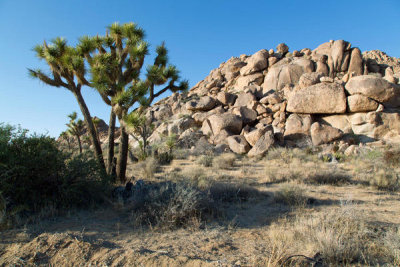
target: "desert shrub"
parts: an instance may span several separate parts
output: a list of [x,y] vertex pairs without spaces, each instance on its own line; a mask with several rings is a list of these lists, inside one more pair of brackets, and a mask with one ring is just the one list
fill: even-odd
[[389,262],[395,266],[400,266],[400,228],[395,228],[388,231],[387,231],[383,239],[383,243],[385,251],[386,254],[388,258],[388,262]]
[[109,179],[101,172],[96,160],[88,153],[70,158],[67,154],[60,151],[54,139],[44,135],[28,135],[28,131],[6,125],[0,124],[0,191],[6,203],[6,215],[8,223],[12,223],[13,219],[19,216],[25,218],[41,212],[45,208],[50,206],[59,211],[77,207],[85,208],[101,202],[109,184]]
[[316,173],[310,175],[304,178],[304,182],[310,184],[315,184],[319,185],[323,184],[334,185],[338,185],[347,184],[351,182],[351,177],[346,174],[339,172],[341,171],[330,170],[326,170],[324,171],[320,171]]
[[206,155],[199,156],[198,160],[197,158],[197,162],[200,166],[201,165],[205,167],[211,167],[213,162],[214,157],[210,154],[206,154]]
[[383,154],[383,158],[385,163],[390,166],[400,166],[400,150],[385,150]]
[[190,151],[187,149],[176,149],[174,150],[173,151],[173,158],[176,159],[188,159],[189,155],[190,155]]
[[131,217],[132,221],[135,226],[149,226],[164,229],[173,229],[179,227],[186,227],[190,226],[195,222],[197,223],[204,220],[205,216],[211,212],[208,198],[206,193],[191,185],[183,182],[175,183],[166,182],[158,186],[154,186],[149,189],[149,191],[140,203],[137,203],[133,209]]
[[312,214],[298,214],[294,219],[284,219],[272,225],[271,226],[268,233],[270,240],[269,256],[266,262],[274,266],[306,266],[311,263],[315,264],[317,263],[321,266],[344,266],[376,263],[378,256],[381,255],[381,249],[375,245],[379,239],[371,235],[373,227],[368,224],[364,215],[351,206],[345,205],[338,209],[322,212],[318,215]]
[[143,177],[149,179],[154,178],[154,175],[159,165],[157,159],[156,159],[153,157],[149,157],[144,160],[136,164],[136,166],[140,171]]
[[212,163],[213,167],[220,169],[228,169],[232,167],[233,167],[236,157],[233,153],[225,153],[214,158]]
[[245,184],[240,184],[225,182],[214,181],[210,181],[205,189],[209,193],[209,198],[218,203],[236,202],[240,202],[247,201],[252,198],[256,198],[262,195],[258,190]]
[[278,191],[274,193],[274,200],[275,202],[284,204],[290,206],[294,207],[305,206],[307,203],[308,198],[305,194],[305,192],[304,188],[298,185],[285,183],[287,184],[285,184],[281,185]]
[[386,191],[398,191],[400,188],[400,178],[399,174],[392,170],[385,169],[381,169],[375,173],[370,181],[370,185],[374,187],[379,190]]

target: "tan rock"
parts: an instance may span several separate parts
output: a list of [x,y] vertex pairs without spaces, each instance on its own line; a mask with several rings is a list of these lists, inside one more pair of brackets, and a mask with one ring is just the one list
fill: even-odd
[[249,58],[247,60],[247,65],[240,69],[240,73],[243,77],[244,76],[258,72],[263,70],[267,68],[268,66],[268,59],[269,55],[267,51],[264,49],[257,52]]
[[289,112],[298,113],[319,114],[346,113],[346,98],[343,87],[337,83],[321,83],[303,89],[295,92],[291,95],[288,101],[286,109]]
[[242,118],[243,124],[248,124],[254,122],[257,118],[257,112],[244,106],[239,106],[241,107],[238,107],[233,110],[233,114],[240,116]]
[[361,76],[357,76],[350,79],[346,85],[346,89],[351,95],[360,94],[373,99],[377,101],[382,103],[387,102],[391,100],[396,97],[396,92],[394,86],[390,83],[384,79],[373,75],[365,75]]
[[[211,115],[208,119],[203,122],[203,127],[205,123],[209,124],[209,126],[213,135],[215,135],[219,134],[221,130],[226,130],[232,133],[233,134],[238,134],[241,132],[242,128],[242,120],[239,116],[229,113],[225,113],[221,114],[217,114]],[[205,134],[208,134],[206,133],[202,132]]]
[[264,97],[260,100],[260,103],[265,104],[273,104],[271,105],[275,104],[283,102],[282,101],[282,99],[277,95],[279,94],[273,93],[270,94]]
[[285,128],[284,137],[287,139],[292,139],[290,140],[301,138],[305,136],[309,136],[310,134],[310,128],[312,123],[312,119],[310,115],[292,114],[287,118]]
[[379,103],[367,97],[362,95],[356,94],[357,95],[352,95],[348,97],[347,96],[348,110],[350,112],[360,112],[373,111],[377,109]]
[[313,72],[311,73],[306,73],[302,74],[299,80],[299,82],[298,84],[301,90],[302,89],[318,83],[320,82],[320,78],[322,77],[322,74],[317,72]]
[[217,107],[207,112],[198,112],[192,115],[192,117],[197,124],[202,124],[204,121],[206,119],[212,115],[215,114],[220,114],[225,112],[223,108],[220,106]]
[[250,131],[246,133],[244,133],[244,136],[249,144],[252,146],[254,146],[259,139],[264,135],[266,131],[272,129],[269,127],[266,127],[262,128],[257,128]]
[[239,135],[228,136],[227,140],[229,147],[233,152],[239,154],[243,154],[247,153],[250,149],[250,146],[243,135]]
[[234,104],[237,97],[237,95],[233,94],[223,91],[222,91],[217,94],[217,100],[223,104],[224,105],[232,105]]
[[313,145],[318,146],[316,145],[325,144],[340,138],[343,136],[343,132],[336,128],[332,127],[328,125],[324,125],[317,122],[316,122],[311,125],[310,131]]
[[285,55],[289,50],[289,48],[285,43],[280,43],[277,47],[276,49],[278,50],[276,51],[282,55]]
[[349,116],[342,114],[344,115],[336,115],[324,116],[321,118],[322,122],[323,122],[333,127],[341,130],[342,132],[347,133],[352,133],[352,125],[348,117]]
[[322,55],[317,62],[316,72],[321,73],[323,75],[328,76],[329,74],[329,68],[327,64],[328,56],[324,55]]
[[246,86],[253,85],[251,84],[261,85],[264,79],[264,75],[261,73],[257,73],[253,74],[245,76],[241,76],[236,80],[235,89],[241,90]]
[[272,67],[270,66],[272,66],[279,61],[277,57],[272,56],[268,58],[268,66]]
[[248,153],[248,156],[251,157],[263,156],[270,148],[274,146],[275,142],[274,134],[272,130],[267,130],[263,136],[261,136],[253,147]]
[[272,90],[281,90],[286,85],[297,84],[302,74],[306,72],[311,72],[315,69],[312,61],[302,58],[284,58],[270,68],[264,80],[263,87],[263,93],[265,94]]
[[252,93],[248,92],[241,92],[238,96],[235,102],[234,106],[237,107],[246,106],[253,102],[254,101],[256,101],[256,98]]
[[215,99],[209,96],[204,96],[197,100],[193,100],[186,103],[186,109],[192,111],[208,111],[214,108],[216,104],[216,103]]
[[360,49],[358,48],[353,48],[351,52],[351,57],[348,70],[348,73],[352,73],[356,74],[354,76],[364,75],[363,74],[363,61]]

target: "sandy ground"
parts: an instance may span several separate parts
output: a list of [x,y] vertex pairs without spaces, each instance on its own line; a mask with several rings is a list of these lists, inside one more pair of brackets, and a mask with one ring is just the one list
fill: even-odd
[[[283,171],[305,168],[304,164],[290,165],[272,161],[266,165],[264,161],[259,162],[243,159],[237,161],[230,170],[217,170],[213,167],[207,168],[198,166],[194,160],[176,160],[169,166],[163,166],[154,179],[159,181],[165,173],[176,171],[182,172],[199,168],[209,175],[217,175],[222,179],[245,183],[265,193],[265,197],[250,200],[246,202],[227,205],[224,217],[201,226],[194,224],[186,229],[162,231],[155,229],[134,229],[128,216],[118,208],[106,208],[93,211],[72,212],[66,217],[44,220],[39,223],[21,228],[0,232],[0,266],[175,266],[257,266],[267,258],[270,251],[270,241],[267,233],[270,226],[283,218],[290,217],[299,212],[313,214],[340,206],[343,202],[350,202],[366,215],[370,222],[380,227],[400,225],[400,195],[396,193],[385,193],[364,185],[356,184],[338,186],[328,185],[303,185],[309,198],[313,200],[312,204],[296,209],[274,202],[272,196],[280,187],[280,183],[271,183],[268,174],[274,168]],[[333,168],[351,173],[353,166],[347,163],[332,164],[323,163],[324,168]],[[131,172],[135,170],[131,165]]]

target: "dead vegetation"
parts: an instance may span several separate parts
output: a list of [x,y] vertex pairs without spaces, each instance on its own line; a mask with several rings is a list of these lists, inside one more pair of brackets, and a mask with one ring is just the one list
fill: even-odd
[[[74,265],[91,263],[113,265],[137,264],[167,266],[191,266],[195,265],[216,266],[307,266],[363,266],[370,265],[398,266],[400,262],[400,233],[398,181],[398,166],[391,160],[385,160],[387,148],[370,150],[337,163],[325,162],[312,151],[281,148],[273,150],[263,159],[251,159],[230,154],[195,156],[181,160],[175,160],[169,165],[160,165],[152,157],[131,167],[131,172],[135,171],[135,181],[142,179],[145,189],[142,196],[136,194],[136,201],[106,212],[115,215],[103,216],[100,220],[95,216],[91,219],[81,219],[79,224],[67,220],[71,227],[66,236],[58,239],[59,244],[67,244],[70,236],[82,236],[76,246],[71,243],[57,253],[67,253],[67,248],[74,250]],[[2,239],[0,247],[4,252],[0,257],[0,265],[22,264],[13,255],[37,265],[62,264],[61,258],[52,250],[40,249],[33,251],[29,247],[38,243],[36,239],[27,236],[26,241],[10,246]],[[53,234],[43,229],[41,239],[51,239]],[[98,241],[104,239],[114,244],[109,248]],[[87,250],[78,250],[79,244],[85,244]],[[86,236],[82,230],[82,223],[87,231]],[[179,151],[182,156],[190,151]],[[58,229],[58,224],[52,224],[53,229]]]

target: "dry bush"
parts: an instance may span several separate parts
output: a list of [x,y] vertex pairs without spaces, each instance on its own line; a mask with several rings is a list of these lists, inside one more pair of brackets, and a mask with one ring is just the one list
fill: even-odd
[[379,190],[386,191],[398,191],[400,188],[400,179],[399,174],[394,171],[390,169],[381,169],[375,173],[370,181],[370,185],[374,187]]
[[236,155],[232,153],[226,153],[224,154],[223,154],[214,158],[212,163],[213,167],[220,169],[229,169],[229,168],[233,167],[234,163],[236,159]]
[[187,183],[171,183],[167,182],[158,187],[153,187],[148,189],[149,191],[143,198],[140,204],[136,203],[131,216],[131,220],[134,226],[148,226],[160,229],[173,229],[179,227],[192,227],[194,222],[197,226],[199,222],[203,220],[205,215],[211,213],[210,208],[211,206],[205,193]]
[[188,159],[190,155],[190,150],[186,149],[177,149],[173,150],[173,158],[176,159]]
[[384,238],[383,240],[385,252],[388,258],[388,262],[394,266],[400,266],[400,228],[391,229],[386,233]]
[[275,202],[284,204],[293,207],[299,207],[304,206],[307,204],[308,198],[305,193],[305,189],[299,185],[295,184],[290,184],[286,183],[286,184],[281,185],[278,191],[274,193],[274,200]]
[[320,266],[343,266],[353,264],[368,264],[375,263],[376,259],[383,251],[376,245],[377,239],[371,234],[372,228],[367,225],[365,217],[353,207],[349,206],[342,206],[341,208],[329,211],[325,211],[317,215],[314,214],[310,215],[299,214],[293,219],[285,219],[271,226],[268,234],[270,238],[271,242],[267,264],[274,266],[289,266],[310,264],[315,264],[319,262]]
[[312,151],[305,149],[293,148],[277,147],[272,149],[271,149],[266,156],[266,160],[279,160],[287,164],[292,163],[293,159],[297,159],[303,162],[315,162],[319,160],[317,158]]
[[383,156],[384,161],[387,165],[392,166],[399,166],[400,164],[400,150],[398,149],[396,150],[388,150],[384,151]]
[[336,185],[348,184],[351,183],[351,177],[346,174],[339,171],[333,170],[323,170],[317,173],[313,174],[312,174],[306,177],[304,177],[304,182],[310,184],[315,184],[319,185],[323,184]]
[[214,157],[210,154],[205,154],[207,155],[203,155],[199,156],[199,158],[195,161],[200,165],[201,165],[205,167],[211,167],[213,162]]
[[143,177],[149,179],[154,178],[154,175],[157,170],[158,166],[158,162],[155,158],[151,157],[148,157],[147,159],[136,164],[136,166],[140,171]]
[[252,198],[256,198],[262,195],[258,190],[245,184],[240,184],[224,182],[212,181],[206,189],[207,193],[208,191],[209,198],[216,202],[240,202],[247,201]]

